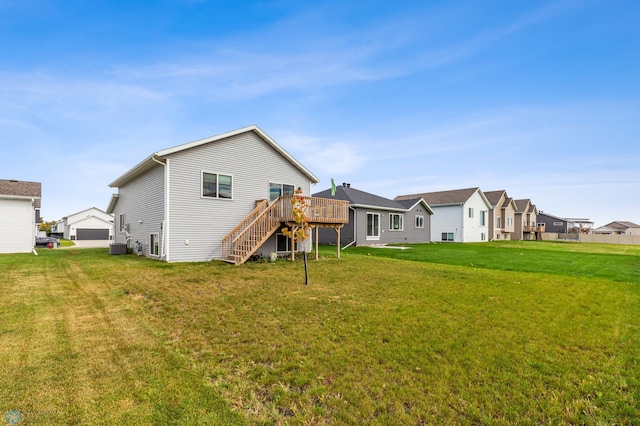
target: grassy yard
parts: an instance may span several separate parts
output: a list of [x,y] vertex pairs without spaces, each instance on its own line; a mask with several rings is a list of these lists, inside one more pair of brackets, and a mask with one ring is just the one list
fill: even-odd
[[134,256],[109,256],[106,249],[42,250],[39,255],[0,255],[0,414],[20,415],[24,423],[93,424],[496,424],[640,424],[640,251],[635,247],[513,242],[476,245],[440,244],[413,246],[410,250],[349,248],[338,261],[332,248],[323,249],[321,261],[310,261],[310,285],[305,287],[301,262],[252,263],[237,267],[220,263],[166,264]]

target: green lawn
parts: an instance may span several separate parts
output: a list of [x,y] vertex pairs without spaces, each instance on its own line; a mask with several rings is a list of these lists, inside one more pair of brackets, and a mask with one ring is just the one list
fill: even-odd
[[333,248],[323,248],[321,261],[310,261],[310,286],[304,286],[302,262],[251,263],[239,267],[218,263],[166,264],[131,255],[109,256],[106,249],[42,250],[39,255],[0,255],[0,298],[0,415],[16,409],[25,421],[65,424],[640,424],[640,253],[636,247],[514,242],[510,243],[417,245],[407,250],[350,248],[337,260]]

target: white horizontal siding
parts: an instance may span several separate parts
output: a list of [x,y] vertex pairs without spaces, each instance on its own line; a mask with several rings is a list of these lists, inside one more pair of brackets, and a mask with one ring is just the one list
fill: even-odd
[[35,213],[34,208],[30,200],[18,200],[0,199],[0,228],[2,236],[0,239],[0,253],[24,253],[31,252],[35,244]]
[[[170,155],[169,218],[170,222],[169,261],[203,261],[221,258],[221,239],[254,209],[256,200],[269,199],[269,182],[288,183],[302,188],[303,194],[310,195],[310,180],[304,174],[253,132],[248,132]],[[201,175],[202,171],[233,176],[233,200],[205,198],[201,197]]]
[[149,254],[149,237],[151,233],[158,233],[162,241],[162,222],[164,218],[164,166],[159,165],[117,190],[119,195],[114,210],[114,221],[115,243],[126,243],[126,235],[120,232],[120,214],[125,213],[125,223],[129,223],[129,232],[131,236],[129,247],[134,248],[136,240],[142,242],[145,254]]

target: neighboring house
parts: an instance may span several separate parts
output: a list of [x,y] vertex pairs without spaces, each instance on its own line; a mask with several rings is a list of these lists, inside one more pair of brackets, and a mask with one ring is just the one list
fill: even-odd
[[[312,185],[319,179],[255,125],[155,152],[150,155],[114,181],[109,186],[118,189],[118,193],[113,195],[107,209],[107,214],[115,214],[115,243],[125,243],[134,250],[142,247],[142,254],[169,262],[223,260],[234,263],[241,263],[257,252],[267,253],[290,251],[290,240],[278,232],[283,226],[292,225],[291,198],[295,188],[300,188],[303,195],[309,196]],[[339,226],[347,222],[348,209],[347,202],[309,199],[309,223],[318,226],[328,225]]]
[[[331,188],[312,195],[315,197],[348,201],[349,205],[349,221],[341,231],[341,242],[345,245],[354,244],[360,246],[364,245],[418,243],[430,242],[430,228],[432,211],[428,204],[421,198],[398,201],[392,200],[352,188],[349,183],[336,187],[335,196],[331,196]],[[326,229],[319,229],[318,241],[323,244],[337,244],[336,233]]]
[[13,180],[0,180],[0,227],[2,234],[0,241],[0,253],[27,253],[32,251],[35,245],[35,238],[37,234],[37,228],[40,221],[39,212],[41,205],[41,183]]
[[640,235],[640,225],[636,224],[632,222],[624,221],[615,221],[608,224],[593,230],[593,233],[600,234],[630,235]]
[[593,222],[588,219],[580,218],[564,218],[556,216],[541,211],[537,214],[536,219],[537,225],[541,226],[544,225],[544,232],[551,233],[569,233],[578,231],[581,233],[590,233],[593,228]]
[[514,200],[516,206],[515,215],[515,222],[513,239],[518,239],[533,240],[541,238],[540,233],[546,231],[543,225],[538,226],[537,221],[537,207],[532,203],[530,199],[521,199],[519,200]]
[[511,236],[515,229],[514,223],[516,206],[512,198],[510,198],[505,190],[499,190],[495,191],[483,192],[492,207],[489,213],[489,238],[492,240],[510,240]]
[[55,224],[55,228],[52,227],[51,233],[58,235],[69,240],[113,240],[113,231],[114,219],[113,215],[109,214],[95,207],[93,207],[77,213],[71,214],[63,218]]
[[477,188],[472,188],[435,192],[404,195],[398,196],[393,200],[398,201],[422,198],[431,208],[433,212],[431,219],[431,241],[446,242],[480,242],[488,240],[489,232],[489,213],[491,205],[481,190]]

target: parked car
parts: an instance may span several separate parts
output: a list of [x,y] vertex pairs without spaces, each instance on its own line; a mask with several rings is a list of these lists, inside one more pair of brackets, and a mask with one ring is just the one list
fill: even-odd
[[46,247],[49,243],[54,244],[56,244],[59,248],[60,244],[59,240],[53,237],[36,237],[35,245],[38,246],[42,246]]

